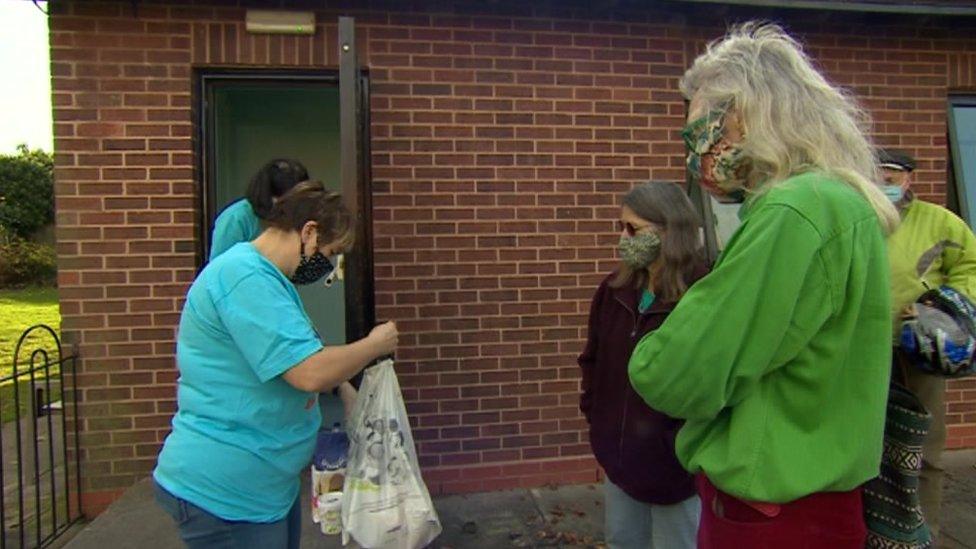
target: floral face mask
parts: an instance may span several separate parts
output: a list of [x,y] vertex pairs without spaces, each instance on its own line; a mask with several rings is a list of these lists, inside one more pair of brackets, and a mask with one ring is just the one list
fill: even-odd
[[688,152],[687,159],[687,167],[693,179],[698,182],[711,194],[722,202],[741,202],[745,196],[747,166],[741,145],[728,143],[723,136],[724,120],[728,111],[728,105],[711,110],[708,114],[692,121],[681,132]]

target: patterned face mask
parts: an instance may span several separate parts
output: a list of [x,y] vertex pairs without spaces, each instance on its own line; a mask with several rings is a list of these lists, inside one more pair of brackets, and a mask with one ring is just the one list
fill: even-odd
[[290,279],[294,284],[301,285],[306,285],[314,283],[328,275],[334,270],[334,266],[325,255],[318,251],[307,257],[304,252],[304,242],[300,251],[300,262]]
[[659,235],[653,232],[643,232],[633,236],[621,235],[618,249],[621,260],[628,266],[634,269],[643,269],[647,267],[656,260],[660,252],[661,246],[661,240]]
[[[742,148],[739,144],[729,144],[725,142],[723,133],[724,119],[728,111],[728,106],[722,106],[691,122],[683,129],[682,134],[688,153],[686,164],[692,178],[699,183],[711,194],[723,202],[741,202],[745,196],[746,173],[747,169]],[[703,160],[706,156],[710,157],[710,166],[704,166]]]

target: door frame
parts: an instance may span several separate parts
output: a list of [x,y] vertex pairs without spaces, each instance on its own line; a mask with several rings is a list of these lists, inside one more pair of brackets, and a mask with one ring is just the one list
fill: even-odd
[[966,187],[962,163],[961,148],[957,138],[956,122],[952,112],[953,107],[961,107],[976,108],[976,94],[972,93],[958,92],[960,93],[950,93],[947,99],[947,172],[949,176],[946,188],[947,201],[949,206],[956,206],[956,213],[971,227],[976,227],[976,212],[970,211],[968,199],[971,193]]
[[[210,239],[210,226],[217,213],[215,201],[216,191],[215,155],[213,93],[216,84],[225,83],[304,84],[318,84],[339,87],[339,71],[326,69],[200,68],[194,71],[194,85],[193,116],[196,133],[195,153],[197,158],[195,179],[199,182],[197,268],[202,269],[209,255]],[[373,254],[370,158],[369,81],[368,70],[359,70],[359,105],[346,106],[340,101],[340,117],[344,108],[354,109],[359,125],[359,135],[357,155],[359,164],[354,215],[356,219],[356,250],[344,255],[345,285],[345,309],[346,341],[354,341],[366,336],[375,324],[374,264]]]

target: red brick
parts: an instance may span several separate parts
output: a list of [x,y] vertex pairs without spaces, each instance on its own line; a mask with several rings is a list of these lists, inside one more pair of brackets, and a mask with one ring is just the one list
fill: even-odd
[[77,135],[83,137],[100,137],[123,136],[123,125],[116,123],[92,123],[80,123],[77,127]]

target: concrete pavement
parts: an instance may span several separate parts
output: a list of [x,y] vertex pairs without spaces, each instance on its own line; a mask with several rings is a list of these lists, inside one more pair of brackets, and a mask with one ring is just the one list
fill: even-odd
[[[603,517],[601,488],[595,484],[515,490],[436,498],[435,504],[445,531],[434,545],[441,549],[531,547],[589,548],[603,547]],[[82,528],[63,546],[69,549],[177,549],[182,548],[173,522],[154,504],[151,484],[147,479],[131,489],[98,518]],[[976,450],[950,452],[946,454],[947,474],[942,538],[937,547],[945,549],[976,549]],[[302,549],[335,549],[341,547],[340,538],[323,536],[312,522],[306,507],[303,525]]]

